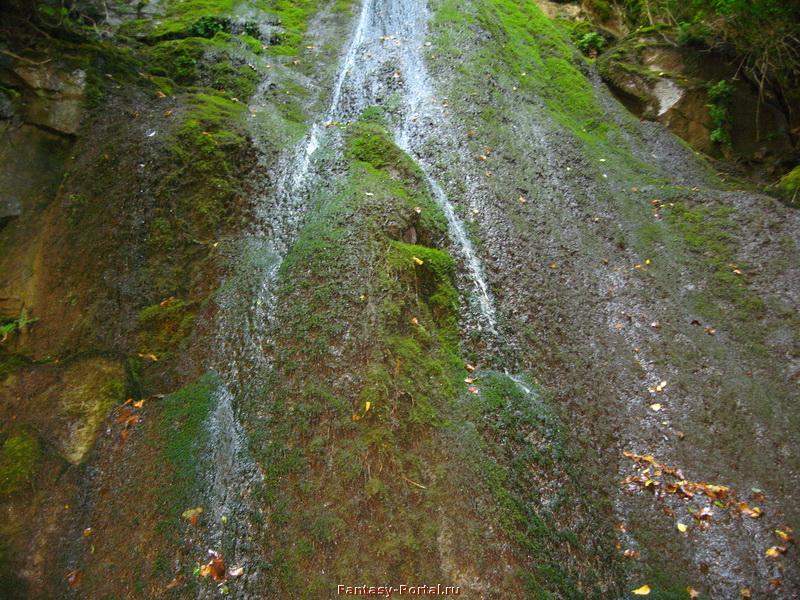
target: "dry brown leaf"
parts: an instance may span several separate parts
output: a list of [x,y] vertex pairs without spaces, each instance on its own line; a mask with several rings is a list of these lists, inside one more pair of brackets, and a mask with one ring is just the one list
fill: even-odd
[[71,589],[75,589],[79,587],[82,579],[82,575],[81,571],[77,570],[70,570],[65,575],[65,580]]

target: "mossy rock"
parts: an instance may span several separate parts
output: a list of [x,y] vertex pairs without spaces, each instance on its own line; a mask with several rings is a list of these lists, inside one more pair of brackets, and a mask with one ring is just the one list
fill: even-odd
[[83,461],[93,445],[99,431],[111,408],[125,400],[126,371],[120,361],[101,357],[90,357],[76,360],[64,368],[58,384],[50,388],[44,398],[48,405],[40,408],[54,410],[59,416],[53,421],[62,425],[55,430],[55,444],[60,454],[72,464],[78,464]]

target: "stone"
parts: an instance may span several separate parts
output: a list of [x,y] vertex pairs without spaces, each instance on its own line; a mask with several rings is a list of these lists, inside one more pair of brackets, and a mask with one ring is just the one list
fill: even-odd
[[26,122],[72,136],[77,133],[83,116],[83,105],[85,97],[86,74],[83,70],[77,69],[71,72],[63,72],[50,65],[40,65],[35,66],[17,65],[12,71],[33,94],[27,94],[23,103],[23,114]]

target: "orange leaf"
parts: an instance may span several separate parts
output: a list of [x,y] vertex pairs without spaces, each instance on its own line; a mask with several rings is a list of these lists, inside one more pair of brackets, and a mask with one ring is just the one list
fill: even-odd
[[82,575],[81,571],[77,570],[71,570],[65,574],[65,579],[67,583],[71,589],[76,589],[80,584],[82,579]]

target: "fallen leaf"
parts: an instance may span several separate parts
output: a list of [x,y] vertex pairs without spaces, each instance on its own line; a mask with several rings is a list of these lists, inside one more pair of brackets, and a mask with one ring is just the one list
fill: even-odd
[[366,401],[365,403],[364,414],[366,414],[370,409],[372,404],[370,401]]
[[774,532],[782,541],[787,542],[793,542],[793,537],[791,529],[787,528],[784,530],[774,530]]
[[521,195],[518,199],[519,202],[523,204],[527,202],[526,198],[522,196]]
[[740,590],[740,597],[744,599],[749,599],[753,596],[750,589],[746,587],[742,587]]
[[469,372],[473,372],[477,369],[475,367],[470,364],[465,364],[465,369]]
[[696,519],[702,521],[707,521],[712,519],[713,513],[712,509],[708,507],[705,507],[700,510],[696,512],[691,515]]
[[653,403],[655,404],[651,404],[650,407],[653,411],[657,412],[661,410],[662,409],[662,405],[659,403]]
[[209,551],[212,557],[210,561],[204,565],[201,566],[199,573],[202,577],[206,577],[211,576],[214,581],[224,581],[226,578],[226,570],[224,560],[222,556],[212,551]]
[[155,94],[156,96],[157,97],[162,99],[167,97],[166,94],[159,90],[157,90]]
[[65,575],[65,579],[67,583],[71,589],[76,589],[80,584],[82,579],[82,575],[81,571],[77,570],[70,570]]
[[233,567],[228,570],[228,576],[234,578],[241,576],[244,572],[244,568],[240,566],[238,567]]
[[624,557],[633,559],[637,559],[640,557],[640,553],[638,551],[630,549],[626,549],[623,553]]
[[468,386],[468,391],[473,394],[479,394],[479,390],[478,388],[474,386],[470,386],[469,388]]
[[89,537],[92,535],[93,531],[91,527],[88,527],[83,530],[83,536],[85,537]]
[[178,575],[170,581],[165,587],[166,590],[172,589],[176,587],[182,583],[184,578],[184,576],[182,575]]
[[419,322],[417,318],[415,317],[411,319],[410,323],[415,326],[418,326],[419,324]]
[[686,589],[686,590],[688,594],[691,599],[699,598],[700,594],[696,589],[690,586],[689,585]]
[[759,518],[763,515],[763,510],[759,507],[750,507],[746,502],[741,502],[738,504],[740,512],[752,518]]
[[140,400],[132,403],[133,407],[137,409],[139,409],[143,408],[145,401],[146,400],[142,399]]
[[424,264],[424,261],[415,256],[414,255],[413,259],[416,265],[420,265],[420,266]]
[[634,590],[633,589],[631,593],[635,595],[645,596],[650,594],[651,593],[651,589],[649,585],[644,585]]
[[783,546],[774,546],[769,548],[766,552],[766,556],[772,558],[778,558],[787,551],[787,548]]
[[679,532],[684,533],[688,531],[688,526],[681,522],[676,522],[676,527]]
[[356,422],[360,420],[361,418],[361,416],[357,414],[352,414],[351,419],[354,422]]
[[464,382],[468,384],[473,384],[475,381],[475,379],[471,378],[466,378],[465,377]]
[[192,526],[197,526],[199,519],[199,517],[204,511],[203,507],[198,507],[189,509],[183,512],[181,516],[186,520],[189,521]]

